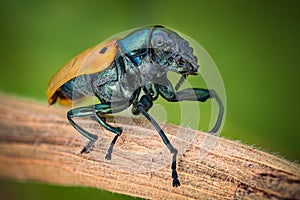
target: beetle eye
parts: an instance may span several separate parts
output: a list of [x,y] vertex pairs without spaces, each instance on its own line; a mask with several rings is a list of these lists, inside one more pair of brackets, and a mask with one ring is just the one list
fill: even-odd
[[168,57],[166,63],[168,65],[172,65],[174,61],[175,58],[173,57]]
[[158,46],[162,46],[164,43],[164,38],[161,36],[159,35],[155,37],[154,40],[154,45],[160,47]]
[[176,56],[175,59],[177,64],[182,65],[185,63],[181,56]]

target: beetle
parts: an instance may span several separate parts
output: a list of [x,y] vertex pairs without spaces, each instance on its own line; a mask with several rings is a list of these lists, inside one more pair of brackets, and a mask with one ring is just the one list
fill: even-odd
[[[159,125],[155,120],[148,112],[152,106],[154,101],[160,96],[166,100],[171,102],[186,101],[199,101],[203,102],[210,98],[216,99],[219,106],[219,114],[215,125],[209,133],[216,133],[220,127],[224,110],[222,102],[220,98],[214,90],[199,88],[188,88],[178,91],[182,84],[189,75],[196,75],[199,67],[197,58],[193,53],[193,49],[188,42],[176,32],[159,25],[149,27],[141,28],[134,31],[123,38],[116,38],[105,41],[94,47],[88,49],[75,57],[65,65],[53,76],[48,85],[47,92],[48,103],[51,105],[57,101],[63,105],[86,96],[95,96],[100,100],[99,104],[92,105],[75,108],[67,112],[67,118],[69,122],[75,129],[89,140],[88,144],[82,149],[81,153],[87,152],[97,139],[97,136],[85,130],[73,121],[73,117],[79,117],[90,116],[106,129],[116,134],[115,135],[109,146],[105,159],[110,160],[114,145],[122,132],[122,128],[109,125],[105,120],[105,115],[122,111],[131,106],[132,106],[132,113],[136,115],[141,114],[150,121],[167,147],[173,155],[171,167],[172,171],[173,187],[178,187],[180,184],[176,168],[176,162],[178,151],[171,143]],[[168,79],[167,74],[170,71],[182,75],[175,88]]]

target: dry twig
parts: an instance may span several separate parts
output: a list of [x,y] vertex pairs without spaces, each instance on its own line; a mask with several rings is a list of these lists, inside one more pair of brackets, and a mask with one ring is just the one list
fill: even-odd
[[8,178],[23,180],[33,180],[64,185],[76,185],[100,188],[111,191],[145,198],[158,199],[258,199],[300,199],[300,166],[282,159],[239,143],[197,131],[164,123],[163,128],[170,138],[173,145],[179,149],[178,171],[181,184],[180,188],[172,188],[171,183],[171,171],[170,166],[171,156],[149,122],[143,120],[120,118],[110,118],[106,120],[123,127],[123,135],[116,145],[112,156],[112,160],[108,162],[104,159],[107,147],[114,134],[100,129],[98,125],[90,124],[91,120],[82,121],[94,132],[100,132],[98,142],[89,154],[80,154],[83,145],[76,132],[68,123],[66,117],[66,110],[60,108],[43,105],[33,101],[19,99],[7,96],[0,96],[0,176]]

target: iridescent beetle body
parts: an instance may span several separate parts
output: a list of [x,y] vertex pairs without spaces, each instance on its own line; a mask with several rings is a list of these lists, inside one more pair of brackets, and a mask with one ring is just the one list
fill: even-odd
[[[122,39],[112,39],[100,44],[93,48],[87,50],[73,59],[54,75],[48,86],[47,93],[49,104],[54,104],[58,98],[61,104],[69,103],[73,100],[79,99],[85,96],[95,96],[99,99],[101,103],[96,105],[81,107],[70,110],[67,114],[67,118],[73,127],[90,141],[83,149],[81,153],[86,152],[94,143],[97,139],[97,136],[88,132],[75,123],[72,118],[86,116],[93,116],[95,120],[108,130],[116,134],[107,152],[106,159],[110,160],[114,145],[122,132],[121,127],[113,127],[103,120],[103,115],[122,111],[132,105],[132,110],[133,114],[143,114],[153,125],[170,151],[173,155],[172,166],[172,170],[173,186],[177,188],[180,184],[176,169],[176,160],[178,151],[173,147],[163,131],[157,123],[148,113],[153,103],[160,95],[168,101],[174,102],[186,100],[193,101],[205,101],[209,98],[215,98],[219,104],[220,109],[217,121],[211,132],[217,132],[221,124],[223,113],[223,105],[220,99],[214,91],[205,89],[195,88],[188,88],[177,92],[180,86],[188,75],[196,75],[198,68],[197,59],[193,54],[193,50],[187,41],[174,32],[161,26],[155,26],[142,29],[138,29]],[[182,75],[182,77],[174,89],[167,77],[167,71],[172,71]],[[145,93],[140,97],[141,90]]]

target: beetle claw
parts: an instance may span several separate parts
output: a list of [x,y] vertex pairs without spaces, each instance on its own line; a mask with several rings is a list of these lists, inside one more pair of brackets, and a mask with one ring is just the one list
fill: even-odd
[[172,183],[173,187],[179,187],[180,185],[180,183],[178,179],[176,178],[173,179],[173,185]]
[[86,147],[85,147],[81,150],[80,154],[86,153],[88,153],[87,150],[88,152],[88,148]]
[[106,160],[111,160],[111,153],[107,153],[105,157]]

